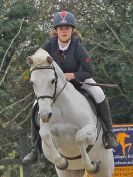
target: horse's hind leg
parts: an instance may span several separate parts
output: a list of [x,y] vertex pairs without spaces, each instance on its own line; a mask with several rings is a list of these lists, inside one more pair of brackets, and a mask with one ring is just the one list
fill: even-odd
[[84,173],[84,170],[60,170],[57,168],[56,167],[56,171],[58,175],[58,177],[83,177]]
[[112,150],[111,149],[109,150],[105,150],[105,152],[102,161],[101,159],[101,164],[100,169],[98,173],[93,174],[93,177],[112,177],[114,170],[114,161],[112,155]]

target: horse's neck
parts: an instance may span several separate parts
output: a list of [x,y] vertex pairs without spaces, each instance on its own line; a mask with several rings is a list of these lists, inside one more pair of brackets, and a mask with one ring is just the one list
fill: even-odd
[[[85,97],[78,92],[70,82],[67,82],[67,83],[66,87],[65,85],[66,81],[65,76],[64,78],[64,74],[57,64],[55,64],[56,71],[58,76],[57,91],[57,98],[55,102],[56,107],[58,107],[60,109],[65,106],[66,107],[69,109],[70,109],[74,106],[76,106],[76,109],[80,109],[82,107],[80,106],[85,104],[85,108],[86,109],[87,109],[90,114],[94,117],[94,118],[96,122],[96,117],[91,107],[92,106],[86,106],[87,105],[90,103],[87,104],[86,101]],[[63,90],[64,85],[65,87],[64,89]],[[82,102],[83,104],[80,103]]]
[[[95,122],[96,125],[97,123],[97,119],[91,107],[85,97],[80,93],[76,90],[72,84],[68,82],[66,86],[59,96],[58,95],[57,99],[54,104],[57,109],[61,112],[65,111],[64,112],[66,113],[67,117],[72,115],[74,114],[78,115],[77,114],[77,112],[81,113],[81,111],[80,110],[84,108],[84,113],[85,111],[84,115],[89,115],[84,117],[86,117],[85,119],[87,120],[89,117],[89,122]],[[83,116],[79,115],[79,117],[77,116],[77,120],[81,120],[79,119]]]
[[[68,93],[67,95],[69,88],[68,87],[69,83],[66,81],[64,82],[60,81],[62,82],[58,82],[57,89],[57,94],[58,102],[62,102],[64,100],[68,97]],[[66,84],[66,82],[67,82],[67,83]]]
[[[79,103],[79,100],[82,102],[84,98],[83,97],[80,92],[76,90],[74,86],[69,82],[67,80],[67,85],[65,80],[65,82],[63,82],[62,81],[58,83],[57,90],[57,100],[58,106],[59,104],[62,108],[63,104],[64,103],[68,104],[72,103],[76,105]],[[62,91],[63,86],[64,88]],[[66,87],[65,85],[66,83]]]
[[57,71],[58,79],[57,84],[57,88],[56,93],[57,91],[56,96],[59,97],[61,93],[62,96],[62,92],[63,94],[66,89],[66,85],[67,87],[66,82],[67,82],[65,77],[64,74],[60,68],[57,64],[56,62],[53,62],[55,69],[56,73]]
[[59,79],[58,81],[57,90],[57,94],[58,100],[57,98],[58,104],[61,103],[65,101],[65,103],[67,99],[68,100],[70,101],[71,99],[71,95],[72,95],[74,91],[76,91],[72,84],[69,82],[65,80]]

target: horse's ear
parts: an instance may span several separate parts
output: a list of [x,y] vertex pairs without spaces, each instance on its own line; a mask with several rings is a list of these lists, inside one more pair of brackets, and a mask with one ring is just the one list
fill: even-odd
[[47,56],[46,61],[50,64],[54,63],[53,62],[53,58],[51,56]]
[[34,63],[32,58],[33,57],[29,56],[27,58],[27,62],[30,66],[31,65]]

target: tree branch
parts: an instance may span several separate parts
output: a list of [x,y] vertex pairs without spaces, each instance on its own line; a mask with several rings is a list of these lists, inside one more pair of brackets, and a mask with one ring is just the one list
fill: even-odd
[[18,113],[17,114],[10,122],[14,122],[17,118],[18,116],[19,118],[20,114],[22,114],[34,101],[34,100],[27,105]]
[[111,51],[122,51],[122,49],[118,49],[108,48],[101,44],[105,42],[99,42],[99,43],[94,41],[90,39],[85,40],[87,41],[91,41],[90,42],[97,45],[93,48],[90,50],[93,50],[97,48],[99,46],[106,50]]
[[10,107],[13,106],[14,106],[21,102],[25,100],[33,94],[35,92],[31,92],[33,93],[30,93],[22,99],[6,107],[2,110],[1,109],[0,114]]
[[15,55],[17,51],[17,48],[16,50],[10,61],[8,65],[2,78],[0,82],[0,88],[2,84],[3,83],[8,72],[11,67],[11,65],[13,61],[13,59],[14,61],[16,57],[15,56]]
[[32,109],[30,109],[29,112],[24,120],[18,124],[17,125],[17,126],[21,126],[26,122],[27,122],[31,115],[30,113]]
[[124,50],[125,50],[125,46],[124,45],[120,40],[116,33],[115,32],[109,25],[106,21],[103,21],[112,32],[116,38],[119,42],[123,49]]
[[12,40],[8,48],[5,53],[3,58],[2,61],[0,68],[0,73],[2,70],[3,64],[7,55],[7,54],[13,43],[19,34],[20,34],[24,20],[24,17],[21,22],[20,27],[18,32]]

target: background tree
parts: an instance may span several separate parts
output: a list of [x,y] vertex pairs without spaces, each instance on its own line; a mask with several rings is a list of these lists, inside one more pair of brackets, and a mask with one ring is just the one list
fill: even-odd
[[[77,24],[76,28],[80,31],[83,37],[83,41],[87,48],[91,53],[92,61],[95,71],[95,80],[100,83],[105,83],[118,84],[118,89],[109,88],[105,88],[105,91],[110,103],[114,123],[129,123],[133,122],[133,96],[132,92],[133,80],[133,50],[132,52],[133,44],[133,2],[130,0],[118,0],[120,1],[112,0],[104,0],[100,1],[96,0],[53,0],[49,1],[43,0],[1,0],[0,7],[0,44],[1,42],[0,51],[0,118],[0,128],[15,128],[30,127],[30,122],[32,105],[35,98],[32,89],[28,84],[29,74],[29,67],[26,63],[27,56],[33,54],[49,35],[50,31],[52,31],[52,23],[51,19],[53,18],[55,12],[62,10],[67,10],[73,12],[77,20]],[[17,140],[15,142],[12,146],[14,147],[15,151],[10,150],[10,146],[5,146],[3,145],[10,141],[2,137],[0,141],[0,148],[5,149],[0,153],[1,158],[8,157],[10,153],[14,152],[14,158],[19,158],[18,153],[19,146]],[[38,174],[38,169],[33,171],[32,177],[38,177],[42,175],[40,171]],[[54,172],[51,173],[51,163],[49,167],[50,171],[46,175],[53,175]],[[18,175],[14,171],[14,177]],[[38,167],[37,163],[34,167]]]

